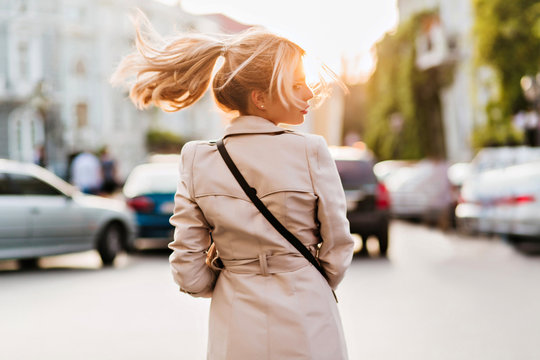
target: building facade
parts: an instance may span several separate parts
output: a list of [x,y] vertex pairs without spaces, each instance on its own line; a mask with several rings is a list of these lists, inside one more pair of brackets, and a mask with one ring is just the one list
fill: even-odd
[[398,0],[399,18],[400,23],[408,20],[415,14],[426,11],[431,11],[435,14],[422,26],[416,42],[417,59],[416,65],[420,70],[425,70],[435,67],[442,67],[450,64],[453,68],[453,80],[450,85],[442,89],[440,93],[447,157],[450,162],[469,161],[473,155],[471,140],[474,124],[485,121],[484,108],[489,98],[489,74],[485,74],[485,69],[476,69],[473,62],[474,46],[472,30],[474,23],[472,4],[470,0]]
[[[169,113],[153,108],[143,111],[137,110],[129,100],[127,89],[112,88],[108,80],[122,57],[134,50],[134,30],[129,15],[135,7],[141,8],[159,34],[167,35],[177,32],[200,31],[214,33],[233,33],[248,29],[248,25],[241,24],[221,14],[195,15],[187,13],[179,6],[170,6],[154,0],[16,0],[0,1],[0,157],[29,162],[39,162],[38,155],[44,153],[46,167],[63,177],[68,178],[69,159],[76,153],[85,150],[94,152],[105,146],[118,162],[120,179],[124,179],[135,165],[144,161],[148,154],[146,147],[146,135],[149,129],[167,130],[188,139],[214,139],[222,135],[226,121],[224,114],[215,106],[211,94],[207,94],[193,106],[178,112]],[[339,95],[318,111],[311,113],[299,130],[324,134],[330,144],[339,144],[343,109],[343,97]]]
[[0,2],[0,157],[33,162],[40,148],[45,148],[47,167],[62,176],[66,175],[69,155],[82,150],[95,151],[107,145],[111,153],[118,160],[121,177],[125,177],[131,168],[146,158],[145,136],[150,127],[169,130],[188,138],[214,138],[220,135],[223,128],[221,116],[208,95],[193,107],[181,112],[167,113],[153,109],[146,111],[137,111],[127,97],[127,90],[111,88],[109,79],[120,59],[133,49],[134,31],[128,15],[134,7],[139,7],[148,17],[158,32],[166,35],[178,31],[221,31],[222,25],[214,19],[185,13],[179,6],[168,6],[156,1],[103,0],[90,2],[82,0],[15,0]]

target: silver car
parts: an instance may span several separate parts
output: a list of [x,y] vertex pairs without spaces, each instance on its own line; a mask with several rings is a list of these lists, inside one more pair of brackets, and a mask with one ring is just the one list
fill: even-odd
[[492,233],[506,235],[511,240],[517,242],[525,239],[538,241],[540,237],[540,180],[540,160],[527,163],[486,171],[478,175],[471,177],[465,181],[461,191],[461,201],[455,211],[460,229],[471,232]]
[[35,259],[46,256],[85,251],[94,249],[98,251],[104,265],[111,265],[119,252],[132,249],[134,243],[135,225],[133,213],[122,201],[84,194],[49,171],[36,165],[0,159],[0,259]]
[[445,161],[426,160],[404,166],[393,172],[384,180],[390,194],[392,215],[398,218],[403,218],[416,219],[447,226],[452,205],[452,199],[451,186],[447,176],[448,166]]

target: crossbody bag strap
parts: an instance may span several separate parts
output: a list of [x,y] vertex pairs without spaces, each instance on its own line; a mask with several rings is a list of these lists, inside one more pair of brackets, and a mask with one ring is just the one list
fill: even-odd
[[216,143],[219,152],[228,167],[246,194],[257,208],[276,230],[296,248],[321,274],[326,280],[327,278],[326,273],[315,257],[303,243],[293,234],[285,228],[256,195],[256,190],[250,186],[242,175],[229,155],[223,143],[223,139],[219,139]]

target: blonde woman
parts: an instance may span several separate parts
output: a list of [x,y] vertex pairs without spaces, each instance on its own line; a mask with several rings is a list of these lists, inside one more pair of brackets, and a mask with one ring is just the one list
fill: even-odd
[[[174,251],[170,257],[173,276],[181,291],[196,297],[212,297],[209,327],[208,359],[312,359],[347,359],[347,353],[341,322],[333,292],[341,281],[352,259],[353,241],[349,233],[344,194],[336,168],[322,137],[282,129],[279,124],[297,125],[303,122],[314,94],[306,84],[303,66],[304,50],[293,42],[262,30],[251,30],[233,37],[221,38],[198,34],[179,35],[157,45],[149,44],[137,25],[137,51],[122,61],[113,77],[115,84],[132,75],[137,75],[129,96],[140,109],[153,104],[166,110],[180,110],[196,102],[210,85],[217,105],[225,111],[237,114],[225,131],[223,142],[236,166],[270,212],[316,256],[325,277],[264,217],[240,186],[221,156],[214,142],[196,141],[186,144],[181,151],[180,174],[171,224],[175,226],[174,240],[168,246]],[[206,260],[212,237],[224,269],[218,269]],[[213,69],[220,56],[224,62],[213,76]]]

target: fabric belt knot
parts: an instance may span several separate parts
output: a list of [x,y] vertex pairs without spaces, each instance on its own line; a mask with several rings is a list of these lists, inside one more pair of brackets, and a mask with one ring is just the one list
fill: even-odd
[[261,253],[260,255],[259,253],[259,264],[261,272],[261,275],[266,276],[268,276],[269,275],[268,270],[268,265],[265,253]]
[[237,259],[229,259],[221,258],[224,265],[224,270],[239,274],[256,274],[266,276],[273,274],[289,272],[295,271],[301,268],[311,265],[300,253],[270,254],[262,253],[255,258]]

